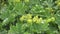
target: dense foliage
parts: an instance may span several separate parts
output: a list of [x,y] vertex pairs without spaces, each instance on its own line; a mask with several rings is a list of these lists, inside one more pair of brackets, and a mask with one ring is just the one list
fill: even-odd
[[0,0],[0,34],[60,34],[60,0]]

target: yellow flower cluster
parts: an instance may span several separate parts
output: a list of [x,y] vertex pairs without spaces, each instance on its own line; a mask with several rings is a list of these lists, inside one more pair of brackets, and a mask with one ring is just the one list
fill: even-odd
[[49,22],[55,21],[55,17],[53,17],[46,19],[43,20],[42,17],[38,18],[38,15],[37,15],[32,18],[32,14],[26,14],[28,15],[23,15],[20,19],[20,21],[23,21],[21,22],[26,21],[28,23],[35,23],[39,24],[43,22],[44,21],[48,23]]
[[48,22],[52,22],[55,21],[55,17],[50,17],[52,18],[48,18],[46,21],[48,24]]
[[26,14],[28,15],[23,15],[20,19],[20,21],[22,21],[26,20],[30,22],[32,19],[31,20],[32,16],[31,14]]
[[58,6],[60,6],[60,0],[58,0],[55,2],[57,5]]

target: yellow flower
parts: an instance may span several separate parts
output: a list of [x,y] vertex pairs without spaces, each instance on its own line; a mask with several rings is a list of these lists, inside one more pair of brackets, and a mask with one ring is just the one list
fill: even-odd
[[33,22],[36,22],[38,20],[38,16],[36,16],[33,18]]
[[37,24],[38,22],[38,24],[42,22],[42,18],[39,18],[36,22]]
[[52,17],[46,20],[47,23],[53,21],[51,22],[55,21],[55,17]]
[[27,19],[27,23],[32,23],[32,19]]
[[60,0],[58,0],[54,2],[58,5],[56,6],[60,6]]
[[57,6],[60,6],[60,2],[59,3],[58,1]]
[[41,21],[42,21],[42,18],[38,19]]
[[20,19],[20,21],[23,21],[25,18],[24,14]]

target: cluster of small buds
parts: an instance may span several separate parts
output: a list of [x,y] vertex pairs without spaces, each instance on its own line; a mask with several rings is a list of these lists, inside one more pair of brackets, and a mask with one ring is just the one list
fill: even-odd
[[32,18],[32,14],[28,14],[26,15],[22,15],[24,16],[20,17],[20,21],[23,21],[21,22],[26,21],[28,23],[37,23],[38,24],[46,22],[48,23],[49,22],[55,21],[55,17],[53,17],[46,19],[41,18],[43,17],[38,18],[38,15],[37,15]]
[[52,22],[56,21],[55,20],[55,17],[53,17],[46,19],[46,21],[47,23]]

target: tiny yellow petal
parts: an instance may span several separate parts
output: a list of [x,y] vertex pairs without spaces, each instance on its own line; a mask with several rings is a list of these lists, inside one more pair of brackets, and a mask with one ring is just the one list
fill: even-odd
[[33,22],[35,22],[39,19],[35,17],[34,17],[33,20]]
[[37,24],[38,22],[38,24],[42,22],[42,18],[39,18],[36,22]]
[[27,22],[28,23],[32,23],[32,19],[28,19]]
[[23,21],[25,18],[24,14],[21,18],[20,16],[20,21]]

